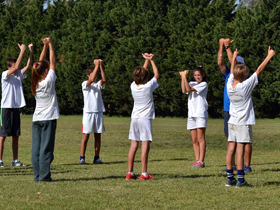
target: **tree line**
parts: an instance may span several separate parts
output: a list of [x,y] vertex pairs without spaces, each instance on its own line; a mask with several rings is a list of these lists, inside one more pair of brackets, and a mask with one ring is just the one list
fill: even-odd
[[[57,75],[56,90],[61,114],[81,114],[83,107],[83,98],[80,84],[87,79],[86,72],[87,67],[93,65],[93,60],[97,58],[103,59],[107,80],[106,87],[102,93],[107,115],[130,116],[133,105],[133,101],[130,91],[130,85],[133,80],[132,72],[135,67],[144,63],[141,53],[147,52],[155,54],[155,62],[160,72],[159,88],[154,92],[155,107],[157,116],[187,116],[187,106],[188,96],[181,93],[180,84],[181,80],[178,72],[187,69],[191,70],[195,67],[201,65],[206,69],[209,88],[208,92],[209,116],[213,118],[223,117],[223,94],[224,82],[217,64],[218,43],[220,38],[230,38],[235,39],[231,49],[237,48],[244,59],[252,74],[265,57],[269,45],[279,53],[279,41],[280,1],[267,0],[251,1],[244,1],[242,6],[236,4],[236,0],[98,0],[56,0],[52,2],[44,0],[28,0],[6,1],[0,0],[0,11],[1,15],[0,24],[0,60],[1,72],[7,69],[5,62],[7,58],[17,56],[19,51],[16,43],[34,44],[34,62],[38,60],[42,47],[41,37],[52,37],[57,58]],[[259,79],[259,84],[252,93],[256,116],[272,118],[279,117],[280,111],[280,76],[279,71],[280,67],[279,56],[276,54]],[[28,79],[23,80],[24,92],[27,106],[22,108],[22,112],[28,114],[33,113],[35,105],[34,97],[31,92],[31,70],[28,70]],[[22,65],[27,61],[28,53],[26,53]],[[192,81],[192,73],[187,78]],[[225,50],[225,62],[228,62]]]

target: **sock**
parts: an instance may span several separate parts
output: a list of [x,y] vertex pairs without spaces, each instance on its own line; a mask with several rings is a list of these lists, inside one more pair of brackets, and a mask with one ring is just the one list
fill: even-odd
[[242,183],[245,181],[244,177],[245,175],[244,170],[238,170],[237,173],[238,181]]
[[226,170],[228,179],[233,180],[234,180],[233,169],[229,169],[231,170]]
[[143,173],[141,174],[146,177],[147,176],[147,172],[145,172]]
[[134,172],[127,172],[131,175],[134,175]]
[[94,156],[94,160],[100,159],[99,158],[99,156]]
[[16,159],[12,161],[15,163],[17,163],[19,161]]
[[0,163],[3,163],[2,159],[1,161],[0,159]]
[[80,156],[80,160],[83,159],[85,159],[85,156]]

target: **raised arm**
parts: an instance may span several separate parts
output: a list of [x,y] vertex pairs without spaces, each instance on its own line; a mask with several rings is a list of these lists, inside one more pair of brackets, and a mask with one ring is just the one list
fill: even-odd
[[8,76],[12,74],[18,70],[19,70],[20,66],[23,56],[24,53],[26,49],[26,47],[23,43],[22,45],[18,44],[19,48],[20,48],[20,52],[16,62],[14,66],[15,67],[10,68],[8,72],[7,71],[7,76]]
[[231,62],[231,74],[233,74],[233,71],[235,67],[236,63],[236,59],[238,55],[238,53],[239,53],[237,49],[236,49],[233,54]]
[[182,92],[185,93],[189,92],[196,91],[196,89],[192,87],[191,88],[187,79],[187,75],[189,72],[189,70],[184,70],[186,71],[182,71],[178,73],[181,75],[181,84]]
[[51,38],[47,38],[49,47],[49,52],[50,50],[49,54],[50,64],[50,69],[51,69],[55,71],[56,60],[54,51],[52,42]]
[[40,55],[39,61],[45,60],[46,58],[46,54],[48,46],[49,42],[48,44],[49,40],[47,38],[43,38],[45,39],[42,39],[42,41],[44,44],[44,46],[42,51]]
[[264,61],[263,61],[256,71],[257,76],[261,75],[260,74],[264,69],[270,60],[275,54],[275,51],[274,50],[270,48],[270,45],[268,49],[268,54]]
[[225,74],[226,72],[226,65],[224,63],[223,50],[224,40],[222,37],[219,41],[219,49],[218,53],[217,58],[218,65],[220,69],[222,74]]
[[153,59],[154,58],[154,54],[150,54],[150,62],[151,62],[154,74],[154,77],[158,80],[160,76],[160,75],[156,66]]
[[106,76],[104,70],[103,71],[102,61],[103,60],[99,59],[99,68],[100,66],[101,76],[102,78],[100,82],[101,84],[101,86],[106,83]]
[[141,55],[145,58],[145,62],[143,66],[146,70],[148,67],[148,66],[150,59],[150,54],[146,53],[145,53]]
[[95,78],[96,78],[99,65],[100,61],[99,59],[95,59],[94,61],[95,67],[94,69],[89,76],[89,78],[86,85],[88,87],[93,81],[94,83]]
[[22,70],[23,75],[25,72],[26,74],[26,72],[30,67],[32,62],[33,52],[33,44],[32,43],[28,45],[28,47],[30,51],[30,53],[28,59],[27,64]]
[[[228,58],[228,59],[231,63],[232,65],[232,58],[233,54],[231,49],[230,46],[234,41],[235,40],[231,40],[231,42],[229,38],[225,39],[224,38],[224,43],[226,50]],[[236,66],[236,60],[234,61],[235,63]]]

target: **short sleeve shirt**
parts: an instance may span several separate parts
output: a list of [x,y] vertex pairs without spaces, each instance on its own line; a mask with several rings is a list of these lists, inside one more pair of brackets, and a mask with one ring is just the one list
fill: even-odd
[[153,91],[158,87],[158,83],[156,78],[154,76],[152,79],[145,84],[142,84],[138,86],[137,85],[134,81],[131,85],[131,90],[134,101],[134,104],[131,116],[131,118],[152,119],[156,118],[155,117],[154,103],[153,96]]
[[234,78],[233,74],[231,74],[228,80],[227,87],[228,96],[229,96],[231,102],[230,107],[230,118],[228,122],[229,124],[242,125],[252,125],[256,123],[255,121],[255,117],[252,98],[251,95],[252,91],[254,88],[258,83],[258,78],[256,73],[254,73],[250,78],[236,85],[234,89],[232,86],[233,81],[234,83]]
[[223,101],[224,111],[225,111],[229,112],[230,106],[230,102],[227,92],[227,85],[228,79],[230,75],[230,69],[226,64],[226,70],[225,74],[221,73],[221,74],[225,80],[224,92],[224,96]]
[[202,82],[198,84],[197,82],[191,82],[188,84],[196,90],[196,91],[189,92],[186,94],[189,94],[188,103],[188,117],[203,117],[207,118],[208,116],[208,106],[207,99],[208,85],[206,82]]
[[22,68],[14,73],[7,76],[7,74],[9,70],[3,71],[1,80],[2,86],[2,92],[1,107],[4,108],[20,108],[25,106],[26,104],[24,97],[22,84],[21,80],[27,78],[26,74],[22,74]]
[[33,121],[41,121],[58,119],[60,117],[59,113],[59,109],[57,99],[55,88],[56,75],[54,70],[50,69],[45,79],[38,84],[39,86],[36,90],[36,97],[35,95],[36,103],[36,107],[33,116]]
[[105,109],[102,97],[101,90],[105,88],[105,84],[104,83],[102,87],[100,81],[91,83],[88,87],[87,85],[86,87],[87,81],[84,81],[82,84],[82,89],[84,100],[84,107],[83,111],[86,112],[105,112]]

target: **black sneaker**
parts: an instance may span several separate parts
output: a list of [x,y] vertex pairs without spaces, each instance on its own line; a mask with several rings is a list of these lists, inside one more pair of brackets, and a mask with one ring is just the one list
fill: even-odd
[[242,184],[240,181],[237,181],[236,186],[236,188],[244,187],[244,186],[248,187],[252,187],[254,186],[250,184],[246,181],[245,180]]
[[4,167],[4,163],[2,162],[0,162],[0,167]]
[[236,180],[235,179],[231,180],[232,179],[227,179],[225,186],[230,187],[236,185]]
[[26,167],[26,165],[22,163],[19,161],[15,163],[13,162],[12,161],[12,166],[21,167]]

